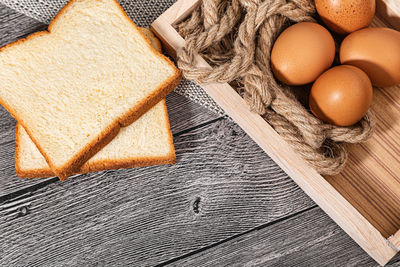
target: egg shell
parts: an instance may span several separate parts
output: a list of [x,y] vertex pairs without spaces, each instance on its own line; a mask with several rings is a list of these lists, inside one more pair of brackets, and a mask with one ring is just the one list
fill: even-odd
[[347,34],[363,28],[368,27],[371,23],[374,17],[376,9],[376,5],[375,0],[315,0],[315,3],[317,11],[324,23],[333,31],[340,34]]
[[320,76],[313,85],[310,94],[309,102],[310,108],[313,114],[320,119],[325,122],[339,126],[351,126],[358,122],[367,112],[372,102],[373,92],[372,85],[367,75],[361,70],[353,66],[346,65],[342,65],[330,69]]
[[303,22],[294,25],[288,28],[279,36],[274,45],[271,54],[271,67],[277,79],[286,84],[291,85],[303,85],[313,82],[322,73],[332,65],[335,54],[335,44],[332,36],[327,29],[316,23],[307,22]]
[[340,50],[340,60],[342,64],[348,64],[358,67],[367,73],[371,80],[373,85],[383,87],[396,85],[400,83],[400,32],[387,28],[367,28],[355,32],[347,36],[342,42]]

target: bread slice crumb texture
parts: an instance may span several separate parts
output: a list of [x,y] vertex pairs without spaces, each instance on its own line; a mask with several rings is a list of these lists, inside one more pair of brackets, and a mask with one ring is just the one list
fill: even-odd
[[0,101],[23,126],[55,172],[61,172],[66,169],[91,146],[104,141],[104,136],[118,126],[118,122],[124,120],[135,112],[139,112],[149,99],[156,99],[155,95],[160,95],[160,99],[167,94],[163,90],[172,90],[179,79],[180,74],[172,63],[153,49],[139,30],[128,18],[115,0],[73,0],[63,9],[49,27],[50,33],[41,32],[2,48],[0,54]]

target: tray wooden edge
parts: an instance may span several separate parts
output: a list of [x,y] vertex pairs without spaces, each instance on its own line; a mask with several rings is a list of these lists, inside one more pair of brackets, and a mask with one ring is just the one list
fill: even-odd
[[[298,185],[318,205],[354,240],[376,261],[381,265],[388,263],[400,249],[400,231],[388,239],[384,238],[380,232],[364,217],[318,173],[304,162],[275,131],[267,122],[258,115],[251,112],[243,99],[227,84],[199,84],[233,120],[298,184]],[[172,26],[186,17],[200,4],[202,0],[179,0],[151,24],[151,28],[162,42],[167,53],[175,58],[176,52],[184,46],[184,40]],[[210,67],[200,56],[195,59],[198,67]]]
[[377,0],[376,3],[376,13],[379,18],[383,19],[386,23],[387,24],[398,30],[400,30],[400,19],[399,15],[400,9],[400,2],[397,0]]
[[400,251],[400,230],[395,233],[395,234],[388,238],[389,242],[392,244],[395,250]]

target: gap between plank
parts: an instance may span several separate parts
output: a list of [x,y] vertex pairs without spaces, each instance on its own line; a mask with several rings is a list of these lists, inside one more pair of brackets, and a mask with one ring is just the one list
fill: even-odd
[[[5,202],[8,200],[16,198],[19,196],[27,193],[36,191],[45,187],[50,184],[52,184],[57,182],[60,180],[56,177],[54,177],[37,184],[16,191],[0,197],[0,204]],[[189,128],[178,132],[172,135],[175,137],[189,132],[206,126],[210,124],[212,124],[221,120],[226,119],[226,116],[222,116],[217,118]]]
[[187,258],[196,254],[207,250],[232,240],[241,236],[243,236],[252,232],[260,230],[273,225],[281,222],[298,216],[313,209],[319,207],[316,205],[313,206],[305,209],[289,215],[278,219],[259,226],[253,228],[249,230],[232,236],[223,240],[193,251],[175,258],[169,260],[159,264],[155,265],[156,267],[160,267],[168,265],[180,260]]
[[48,185],[56,182],[60,180],[56,177],[53,178],[49,179],[42,182],[26,188],[10,193],[1,197],[0,198],[0,205],[8,200],[16,198],[21,195],[38,190]]

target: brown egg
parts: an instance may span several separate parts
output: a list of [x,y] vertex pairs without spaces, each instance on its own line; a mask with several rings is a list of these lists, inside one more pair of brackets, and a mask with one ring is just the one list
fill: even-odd
[[324,73],[316,80],[311,89],[309,101],[310,108],[313,114],[320,119],[325,122],[339,126],[350,126],[358,122],[367,112],[372,102],[373,91],[371,83],[367,75],[361,70],[353,66],[346,65],[342,65],[330,69]]
[[271,67],[277,79],[286,84],[291,85],[302,85],[313,82],[319,75],[331,66],[335,55],[335,44],[333,38],[328,30],[318,24],[309,22],[302,22],[294,25],[288,28],[279,36],[274,45],[271,54]]
[[387,28],[367,28],[353,33],[345,38],[341,45],[340,52],[340,59],[342,64],[347,64],[357,66],[369,75],[373,85],[383,87],[396,85],[400,83],[400,32]]
[[375,14],[376,5],[375,0],[315,0],[315,4],[319,15],[326,25],[332,30],[337,33],[342,34],[347,34],[355,31],[369,26],[373,19]]

